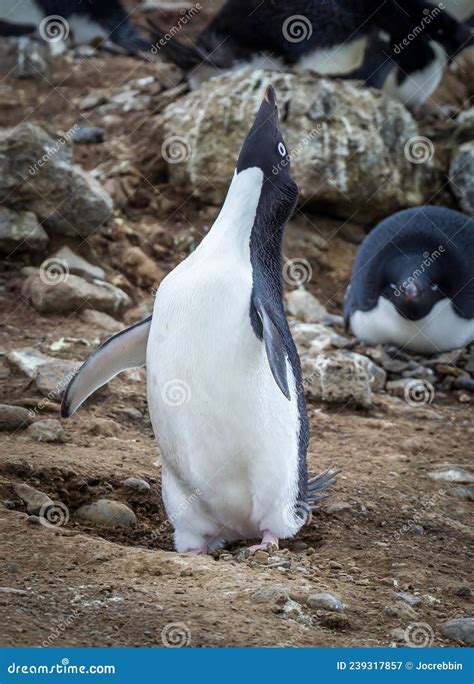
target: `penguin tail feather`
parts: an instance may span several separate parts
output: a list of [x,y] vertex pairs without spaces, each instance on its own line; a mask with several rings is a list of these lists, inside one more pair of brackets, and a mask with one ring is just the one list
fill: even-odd
[[319,503],[330,496],[329,490],[336,484],[336,476],[342,471],[336,470],[332,467],[330,467],[318,475],[308,480],[306,501],[312,509],[316,509],[319,507]]

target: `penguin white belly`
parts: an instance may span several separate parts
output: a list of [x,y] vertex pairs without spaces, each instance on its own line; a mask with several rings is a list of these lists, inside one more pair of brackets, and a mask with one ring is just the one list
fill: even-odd
[[250,263],[218,251],[214,257],[199,260],[198,250],[170,274],[161,284],[157,294],[147,351],[148,401],[153,427],[163,456],[163,495],[168,515],[175,529],[175,542],[178,552],[200,547],[204,544],[218,546],[220,542],[260,536],[263,529],[270,529],[281,538],[293,535],[301,525],[292,513],[298,490],[298,450],[299,418],[294,376],[288,363],[288,381],[292,401],[285,398],[272,376],[263,342],[257,338],[251,327],[249,315],[252,281]]
[[308,69],[324,75],[326,74],[331,75],[346,74],[359,67],[363,62],[367,41],[366,37],[361,37],[347,43],[329,48],[315,50],[309,53],[300,59],[296,67],[297,71]]
[[351,317],[351,326],[354,333],[359,339],[368,344],[388,343],[407,348],[413,351],[423,353],[435,353],[465,346],[474,339],[474,320],[464,319],[456,314],[449,299],[444,299],[436,303],[428,315],[421,319],[416,321],[409,320],[400,315],[393,303],[383,297],[379,297],[377,306],[369,311],[356,311]]

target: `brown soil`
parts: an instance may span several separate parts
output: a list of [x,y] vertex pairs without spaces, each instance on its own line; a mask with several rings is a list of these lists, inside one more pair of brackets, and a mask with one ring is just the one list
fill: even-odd
[[[474,438],[472,406],[458,403],[454,396],[437,393],[433,406],[416,408],[380,395],[370,412],[309,405],[312,433],[308,465],[312,474],[333,463],[342,470],[331,501],[348,504],[342,511],[320,511],[295,539],[289,540],[268,560],[271,567],[241,557],[236,546],[227,557],[191,557],[174,553],[160,495],[161,471],[146,407],[144,376],[139,380],[120,377],[65,424],[66,444],[40,444],[28,440],[23,431],[0,433],[0,497],[9,507],[0,506],[2,549],[0,564],[0,584],[27,593],[0,593],[0,603],[7,618],[0,627],[1,645],[122,646],[163,645],[162,629],[171,623],[185,623],[193,646],[384,646],[392,642],[391,630],[426,622],[434,632],[434,645],[454,645],[443,638],[438,627],[448,619],[469,614],[470,546],[468,503],[449,496],[427,473],[442,462],[468,467]],[[70,245],[85,256],[119,274],[118,253],[126,246],[140,244],[166,273],[188,252],[217,211],[178,202],[163,177],[161,188],[142,177],[143,196],[132,193],[105,234],[86,241],[68,240]],[[26,117],[54,130],[66,130],[83,117],[74,103],[94,88],[111,89],[156,72],[156,67],[128,57],[101,55],[75,66],[58,64],[51,83],[5,81],[1,120],[12,125]],[[78,340],[54,354],[48,346],[60,337],[93,340],[100,334],[76,317],[40,316],[19,295],[19,263],[2,261],[0,275],[7,286],[1,300],[0,346],[2,353],[28,345],[62,358],[84,359],[89,349]],[[300,220],[288,231],[286,254],[310,259],[314,275],[310,289],[333,310],[338,312],[355,251],[346,225],[314,216],[309,225]],[[138,164],[131,132],[149,127],[149,112],[130,112],[110,126],[105,144],[75,147],[76,160],[87,169],[125,159]],[[28,523],[24,507],[11,485],[24,481],[66,504],[72,514],[66,526],[53,529]],[[133,507],[139,522],[129,529],[98,528],[79,522],[74,513],[79,505],[103,496],[120,499]],[[40,400],[32,385],[14,372],[5,382],[0,402],[34,404]],[[344,617],[308,608],[306,595],[324,591],[339,595],[347,606]],[[412,616],[393,616],[394,591],[416,592],[424,598]],[[149,493],[130,495],[121,484],[129,476],[142,477],[153,485]],[[151,299],[149,290],[127,283],[137,305]],[[58,405],[52,404],[40,413],[45,417],[58,417]],[[301,605],[301,615],[285,602],[286,595]],[[102,125],[101,118],[92,112],[84,123]],[[325,236],[326,249],[315,243],[315,236]],[[160,141],[148,141],[157,150]],[[152,102],[159,107],[159,93]]]

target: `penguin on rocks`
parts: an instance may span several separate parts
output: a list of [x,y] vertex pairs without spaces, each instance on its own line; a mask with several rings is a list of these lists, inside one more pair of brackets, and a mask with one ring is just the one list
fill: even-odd
[[466,346],[474,340],[474,219],[454,210],[435,206],[423,206],[400,211],[380,222],[364,239],[357,254],[344,303],[344,316],[346,325],[365,344],[391,344],[415,353],[432,354]]
[[111,42],[131,54],[150,51],[150,42],[141,37],[132,23],[120,0],[52,0],[0,0],[0,36],[17,36],[38,33],[40,37],[53,43],[67,38],[71,32],[76,44],[87,43],[98,40]]
[[[441,9],[421,0],[341,0],[295,0],[275,3],[270,0],[228,0],[197,38],[194,45],[185,45],[155,24],[150,25],[157,39],[153,48],[160,54],[174,62],[186,72],[191,89],[199,87],[204,81],[225,71],[248,67],[301,71],[308,69],[327,76],[360,78],[370,84],[379,88],[396,67],[396,47],[424,18],[426,25],[426,35],[434,36],[449,58],[472,38],[469,31]],[[430,62],[435,61],[436,53],[430,50],[429,56],[423,55],[413,66],[413,73],[423,72],[418,80],[426,80],[432,72],[440,70]],[[426,23],[425,10],[436,14],[432,26]],[[405,96],[405,90],[399,85],[400,98]],[[367,45],[373,46],[366,59]],[[396,75],[404,73],[402,64]],[[426,69],[431,69],[430,74],[425,75]]]
[[396,21],[399,11],[393,17],[393,30],[371,38],[367,47],[363,65],[350,77],[364,80],[368,86],[380,88],[412,109],[421,108],[428,100],[440,83],[446,69],[450,63],[461,51],[474,45],[474,36],[472,30],[464,21],[462,13],[455,14],[438,4],[434,6],[427,2],[401,2],[400,9],[404,16],[397,27]]
[[306,521],[310,509],[323,499],[334,482],[335,472],[328,470],[308,480],[306,458],[309,435],[299,357],[284,313],[282,273],[282,242],[284,227],[294,210],[299,191],[291,175],[289,157],[279,125],[275,92],[268,86],[252,127],[242,147],[228,194],[216,221],[197,249],[164,278],[157,291],[153,316],[109,339],[88,359],[66,389],[62,405],[62,416],[70,416],[93,391],[126,368],[146,364],[149,412],[163,460],[162,482],[165,508],[174,528],[175,549],[180,552],[206,553],[238,540],[260,538],[262,542],[250,548],[250,552],[269,546],[278,547],[278,540],[294,536]]

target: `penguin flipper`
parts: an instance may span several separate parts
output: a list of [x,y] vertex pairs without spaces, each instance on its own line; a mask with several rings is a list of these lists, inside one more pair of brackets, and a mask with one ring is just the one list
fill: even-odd
[[107,340],[95,351],[87,359],[71,380],[63,396],[61,408],[62,418],[70,417],[93,392],[107,383],[118,374],[126,369],[144,366],[146,362],[146,351],[152,316],[150,316],[142,321],[118,333]]
[[279,388],[287,399],[291,400],[290,393],[288,385],[286,360],[287,358],[286,348],[280,332],[273,321],[268,309],[258,298],[254,298],[253,303],[262,323],[264,343],[268,360],[272,374]]

